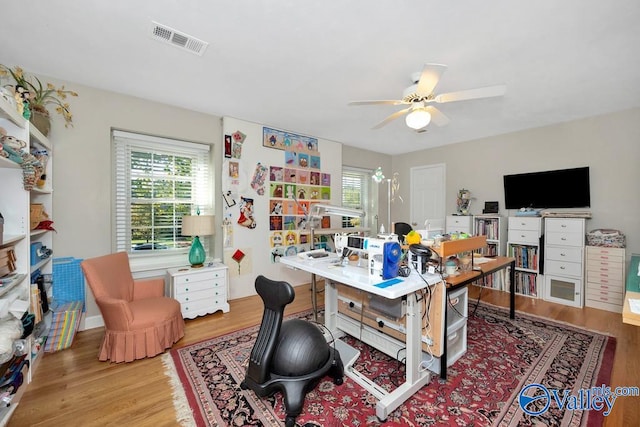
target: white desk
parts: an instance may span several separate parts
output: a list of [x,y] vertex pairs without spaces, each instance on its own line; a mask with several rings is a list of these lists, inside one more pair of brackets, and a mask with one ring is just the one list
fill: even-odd
[[[426,287],[425,280],[431,286],[444,286],[440,275],[423,274],[424,280],[414,271],[408,278],[397,277],[402,282],[385,287],[375,286],[383,280],[371,280],[364,268],[353,266],[336,266],[337,257],[307,260],[296,256],[282,257],[279,263],[320,276],[325,277],[325,324],[336,339],[336,346],[341,356],[347,375],[374,395],[378,400],[376,407],[376,416],[384,421],[390,413],[431,380],[431,371],[418,369],[422,355],[422,342],[421,338],[422,320],[421,305],[414,293]],[[407,296],[406,331],[406,381],[392,392],[388,393],[352,367],[359,355],[358,351],[337,338],[343,335],[338,323],[338,295],[335,283],[339,283],[390,299]]]

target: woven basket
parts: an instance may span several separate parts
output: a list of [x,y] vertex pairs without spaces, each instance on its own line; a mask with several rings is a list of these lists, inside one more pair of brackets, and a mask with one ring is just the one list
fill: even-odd
[[609,229],[598,229],[590,231],[586,235],[587,245],[592,246],[608,247],[619,248],[624,248],[626,245],[626,239],[624,234],[617,230]]

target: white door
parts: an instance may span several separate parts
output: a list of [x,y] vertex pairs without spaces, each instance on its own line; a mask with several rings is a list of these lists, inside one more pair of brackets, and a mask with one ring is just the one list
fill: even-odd
[[410,168],[410,211],[411,224],[414,229],[426,229],[426,223],[431,230],[441,229],[444,230],[446,213],[445,212],[446,172],[445,164],[436,164]]

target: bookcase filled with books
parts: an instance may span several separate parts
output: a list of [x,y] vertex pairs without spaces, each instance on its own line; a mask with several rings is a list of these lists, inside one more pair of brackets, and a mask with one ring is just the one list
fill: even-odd
[[508,226],[508,231],[507,256],[515,257],[515,290],[517,294],[538,298],[542,297],[542,291],[543,281],[541,276],[543,256],[542,252],[543,248],[542,239],[544,223],[540,217],[509,217]]
[[[474,236],[485,236],[487,245],[481,251],[482,256],[504,256],[506,251],[507,231],[506,223],[500,215],[496,214],[485,214],[474,216]],[[487,276],[476,284],[498,290],[507,290],[505,270],[498,272]]]

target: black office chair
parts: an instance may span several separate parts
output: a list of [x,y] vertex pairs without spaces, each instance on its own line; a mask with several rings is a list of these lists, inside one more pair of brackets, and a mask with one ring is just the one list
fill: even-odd
[[324,336],[316,325],[301,319],[293,319],[283,322],[284,307],[293,301],[295,294],[293,287],[285,281],[273,281],[261,275],[255,279],[255,288],[265,304],[261,325],[250,358],[245,378],[240,385],[242,389],[252,389],[259,397],[270,396],[279,391],[283,392],[286,416],[285,425],[289,427],[294,426],[296,417],[301,413],[306,393],[314,388],[323,376],[330,375],[336,385],[343,384],[344,368],[338,351],[328,344]]
[[393,233],[397,235],[398,239],[401,244],[404,243],[405,236],[411,231],[413,230],[412,226],[410,224],[402,222],[396,222],[394,223],[393,224]]

